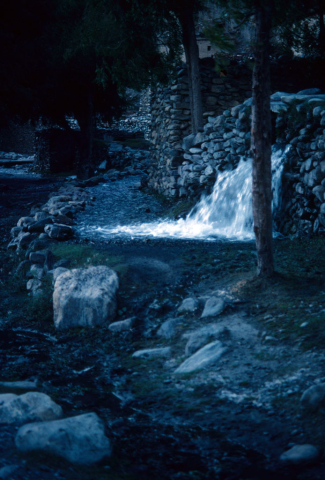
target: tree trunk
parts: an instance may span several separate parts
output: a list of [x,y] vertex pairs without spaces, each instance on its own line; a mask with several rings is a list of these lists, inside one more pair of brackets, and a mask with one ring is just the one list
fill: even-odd
[[89,178],[92,174],[92,153],[93,131],[93,97],[92,92],[89,92],[84,107],[83,111],[78,112],[76,116],[80,129],[79,159],[78,172],[78,178],[83,179]]
[[182,29],[182,35],[189,80],[189,87],[190,103],[192,127],[192,133],[196,133],[203,128],[203,113],[201,89],[201,85],[199,65],[199,53],[196,39],[193,12],[190,8],[183,10],[180,16],[180,21]]
[[253,93],[252,116],[251,151],[253,164],[252,183],[252,193],[254,228],[257,251],[257,275],[264,277],[271,276],[274,272],[273,255],[272,220],[271,157],[271,123],[270,100],[270,76],[269,53],[269,43],[271,24],[271,15],[272,11],[270,1],[266,2],[259,0],[256,12],[256,24],[255,61],[253,73]]

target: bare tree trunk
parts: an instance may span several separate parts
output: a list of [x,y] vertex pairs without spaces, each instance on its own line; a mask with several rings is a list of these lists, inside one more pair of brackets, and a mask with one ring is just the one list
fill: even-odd
[[78,174],[78,178],[83,179],[87,179],[92,173],[92,153],[93,131],[93,99],[92,94],[90,91],[84,106],[84,110],[77,115],[77,119],[80,129],[80,137],[79,159]]
[[190,103],[192,127],[192,132],[197,133],[203,126],[203,113],[201,89],[201,83],[199,65],[199,54],[195,31],[195,26],[193,17],[193,13],[190,7],[188,9],[184,9],[180,16],[180,21],[182,29],[183,44],[184,48],[189,80],[189,87]]
[[253,73],[253,95],[252,116],[251,149],[253,163],[252,184],[252,193],[254,229],[257,251],[257,275],[264,277],[270,276],[274,273],[272,227],[272,215],[271,204],[272,200],[271,177],[271,124],[270,101],[270,76],[269,53],[269,41],[271,25],[271,16],[272,10],[270,2],[263,2],[259,0],[256,12],[256,28],[255,61]]

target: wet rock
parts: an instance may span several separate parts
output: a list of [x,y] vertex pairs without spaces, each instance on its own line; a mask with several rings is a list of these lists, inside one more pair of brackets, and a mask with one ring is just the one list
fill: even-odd
[[315,410],[325,404],[325,383],[324,383],[312,386],[305,391],[302,396],[300,400],[302,406],[307,409],[311,410]]
[[164,322],[163,323],[160,327],[157,332],[157,335],[168,339],[173,337],[175,334],[175,327],[180,321],[180,319],[176,319],[172,318]]
[[191,298],[191,297],[183,300],[183,301],[179,307],[178,310],[179,313],[186,312],[194,312],[198,310],[199,306],[199,301],[195,298]]
[[147,349],[139,350],[133,353],[132,357],[135,358],[139,358],[148,359],[152,358],[169,357],[171,352],[171,348],[169,347],[161,347],[159,348]]
[[280,460],[284,462],[297,465],[302,464],[307,464],[315,462],[318,458],[320,454],[319,450],[315,446],[307,444],[302,445],[296,445],[289,450],[285,452],[280,456]]
[[130,317],[130,318],[123,320],[111,323],[108,328],[110,331],[114,332],[118,332],[130,330],[134,325],[136,320],[136,317]]
[[196,371],[211,365],[220,359],[223,354],[227,349],[223,346],[221,342],[217,340],[217,341],[210,343],[202,348],[193,355],[186,360],[176,369],[175,373],[181,374],[184,373],[188,373]]
[[71,226],[74,225],[74,221],[69,217],[60,213],[59,212],[55,219],[57,223]]
[[43,393],[33,392],[29,392],[19,396],[12,393],[0,395],[0,424],[13,424],[22,425],[28,422],[32,422],[54,420],[62,417],[62,408],[54,402],[52,400],[49,396]]
[[53,297],[54,323],[57,328],[69,328],[79,326],[86,327],[90,327],[110,322],[114,319],[116,311],[116,293],[119,286],[118,276],[116,272],[105,266],[98,266],[84,269],[74,269],[60,275],[55,282]]
[[58,240],[66,240],[70,238],[74,235],[74,231],[72,227],[66,225],[58,224],[55,224],[51,225],[47,225],[44,229],[45,233],[47,233],[49,237]]
[[27,248],[32,241],[36,238],[35,234],[31,234],[28,232],[21,232],[20,234],[9,243],[7,248],[15,250],[16,249],[20,250],[23,249],[27,249]]
[[32,452],[36,451],[59,456],[74,464],[83,465],[90,465],[101,461],[111,455],[111,445],[109,439],[106,437],[104,425],[100,418],[94,412],[60,420],[25,425],[19,429],[15,441],[16,446],[20,452]]
[[215,297],[211,297],[206,301],[205,305],[201,318],[203,318],[211,316],[216,316],[220,314],[224,309],[225,307],[225,303],[221,298]]

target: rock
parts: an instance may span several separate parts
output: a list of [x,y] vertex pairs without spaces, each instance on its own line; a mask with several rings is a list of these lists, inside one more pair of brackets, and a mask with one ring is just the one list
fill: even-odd
[[213,339],[210,337],[218,337],[229,338],[230,334],[229,330],[223,326],[215,324],[211,324],[200,328],[190,333],[185,333],[182,338],[189,338],[185,348],[185,353],[187,356],[192,354],[202,347],[207,343]]
[[36,382],[25,380],[24,381],[4,382],[0,382],[0,391],[2,391],[6,393],[10,392],[11,393],[20,393],[35,390],[37,390],[37,386]]
[[19,227],[27,227],[30,223],[34,222],[34,218],[32,217],[22,217],[18,220],[17,225]]
[[47,233],[49,237],[58,240],[66,240],[70,238],[74,235],[74,231],[72,227],[66,225],[58,224],[55,224],[51,225],[46,225],[44,229],[45,233]]
[[312,463],[317,460],[320,454],[319,450],[315,446],[307,444],[302,445],[295,445],[289,450],[285,452],[280,456],[280,460],[284,462],[297,465],[301,464],[305,464]]
[[181,305],[179,306],[177,311],[180,313],[183,312],[193,312],[197,311],[199,307],[199,303],[197,299],[195,298],[191,298],[191,297],[183,300]]
[[175,373],[180,374],[193,372],[201,369],[211,365],[220,359],[220,358],[227,349],[223,346],[221,342],[217,340],[217,341],[210,343],[199,350],[193,355],[186,360],[176,369]]
[[109,439],[105,436],[105,428],[103,422],[94,412],[73,417],[67,418],[60,420],[25,425],[19,429],[15,441],[16,446],[20,452],[41,452],[59,456],[74,464],[83,465],[90,465],[101,461],[111,455],[111,447]]
[[11,393],[5,394],[0,394],[0,424],[12,424],[21,425],[28,422],[54,420],[62,417],[62,408],[54,402],[52,400],[49,396],[43,393],[33,392],[29,392],[19,396]]
[[19,467],[18,465],[10,465],[0,468],[0,480],[11,479],[13,478],[12,475]]
[[130,330],[134,325],[136,320],[136,317],[130,317],[130,318],[123,320],[111,323],[108,328],[110,331],[114,332],[118,332]]
[[322,406],[325,402],[325,383],[324,383],[312,386],[305,391],[302,396],[300,400],[302,406],[307,409],[311,410],[315,410]]
[[161,348],[156,348],[139,350],[133,353],[132,357],[135,358],[140,358],[148,359],[152,358],[169,357],[171,352],[171,348],[169,347],[159,347]]
[[53,222],[53,218],[48,216],[44,218],[43,219],[36,222],[31,223],[28,227],[28,231],[31,233],[40,233],[44,232],[44,227],[48,224],[52,224]]
[[324,201],[324,197],[325,189],[322,185],[317,185],[319,186],[315,186],[312,190],[313,194],[322,202]]
[[53,269],[60,267],[67,268],[70,266],[71,261],[68,259],[62,259],[60,260],[53,265]]
[[62,267],[58,267],[52,270],[53,280],[53,285],[54,285],[58,277],[62,274],[68,271],[70,271],[66,268]]
[[33,276],[34,278],[39,279],[39,280],[43,278],[46,274],[45,270],[38,264],[32,264],[31,269],[30,267],[30,272]]
[[173,318],[163,322],[163,323],[160,327],[157,332],[157,335],[168,339],[174,336],[175,334],[175,327],[180,321],[180,319],[177,319]]
[[318,88],[310,88],[298,92],[297,95],[316,95],[321,93],[321,90]]
[[43,293],[42,287],[42,283],[39,279],[35,278],[28,280],[26,287],[27,290],[32,292],[33,296],[35,296],[39,295]]
[[220,298],[215,297],[213,296],[206,301],[205,305],[201,318],[203,318],[211,316],[216,316],[218,315],[224,310],[225,306],[225,302]]
[[31,266],[31,262],[29,260],[25,260],[20,262],[15,272],[15,275],[22,275],[26,276],[26,275],[29,270]]
[[86,327],[90,327],[110,322],[114,319],[116,311],[116,293],[119,286],[118,276],[116,272],[105,266],[98,266],[84,269],[74,269],[60,275],[55,282],[53,297],[54,323],[57,328]]
[[17,237],[19,234],[20,233],[23,231],[23,227],[19,226],[15,226],[17,227],[13,227],[10,231],[10,237],[13,238]]

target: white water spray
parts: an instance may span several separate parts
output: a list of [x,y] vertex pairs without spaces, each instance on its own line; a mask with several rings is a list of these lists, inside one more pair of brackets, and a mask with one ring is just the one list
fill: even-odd
[[[198,239],[212,240],[218,238],[237,240],[249,240],[253,238],[253,223],[251,194],[252,172],[252,162],[249,158],[246,162],[242,159],[235,170],[219,173],[211,195],[204,198],[195,206],[185,219],[181,219],[177,221],[165,220],[156,222],[114,227],[115,228],[97,227],[97,232],[104,236],[121,236],[167,238]],[[284,158],[291,146],[287,146],[285,150],[274,147],[272,155],[272,174],[273,208],[278,208],[282,196],[280,190],[284,163]]]

